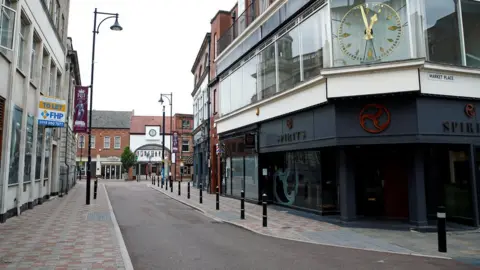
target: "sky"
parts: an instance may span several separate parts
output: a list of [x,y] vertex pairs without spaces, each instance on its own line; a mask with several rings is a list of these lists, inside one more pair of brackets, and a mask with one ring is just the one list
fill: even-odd
[[[162,108],[158,102],[161,93],[173,93],[173,113],[193,113],[192,96],[194,78],[191,69],[206,33],[210,31],[210,21],[219,9],[230,10],[237,0],[89,0],[71,0],[68,34],[72,39],[74,48],[78,53],[81,71],[82,85],[86,86],[90,85],[92,50],[93,13],[95,8],[100,12],[119,13],[119,22],[124,31],[111,31],[110,26],[114,23],[114,19],[108,19],[100,27],[96,42],[95,71],[93,94],[93,110],[135,111],[135,115],[162,115]],[[99,15],[97,21],[100,22],[104,17]],[[171,108],[166,107],[167,116]]]

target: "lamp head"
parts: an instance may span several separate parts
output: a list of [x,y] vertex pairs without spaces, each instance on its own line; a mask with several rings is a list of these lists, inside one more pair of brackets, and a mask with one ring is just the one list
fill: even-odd
[[162,94],[159,101],[163,106],[164,100],[163,101],[163,96]]
[[117,13],[114,24],[110,27],[111,30],[116,31],[122,31],[123,29],[122,25],[121,27],[118,21],[118,15]]

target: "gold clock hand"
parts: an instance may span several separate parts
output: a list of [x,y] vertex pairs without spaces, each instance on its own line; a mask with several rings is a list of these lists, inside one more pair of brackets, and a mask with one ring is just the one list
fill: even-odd
[[369,26],[365,12],[363,5],[360,6],[362,16],[365,26],[366,36],[365,34],[365,39],[368,40],[370,36],[370,31]]
[[373,26],[378,20],[377,14],[374,14],[371,18],[370,24],[368,28],[368,32],[370,33],[370,39],[374,38],[373,37],[372,30]]

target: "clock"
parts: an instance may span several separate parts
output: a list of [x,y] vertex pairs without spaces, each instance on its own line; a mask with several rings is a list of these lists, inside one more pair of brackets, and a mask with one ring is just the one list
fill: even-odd
[[366,63],[379,62],[393,53],[400,43],[403,32],[402,21],[400,15],[394,8],[387,4],[383,3],[364,3],[351,8],[344,16],[340,23],[338,30],[338,37],[340,49],[344,55],[353,60],[362,63]]
[[149,135],[152,137],[155,137],[157,133],[156,130],[152,129],[149,131]]

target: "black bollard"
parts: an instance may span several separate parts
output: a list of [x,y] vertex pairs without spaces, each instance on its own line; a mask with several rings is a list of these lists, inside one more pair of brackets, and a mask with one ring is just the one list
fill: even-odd
[[187,184],[187,198],[190,199],[190,180]]
[[173,192],[173,180],[170,179],[170,187],[172,194]]
[[180,197],[181,193],[181,183],[182,182],[178,181],[178,194]]
[[199,203],[201,204],[203,203],[202,192],[203,191],[202,187],[202,183],[200,183],[199,186]]
[[241,213],[240,217],[241,219],[245,219],[245,193],[242,189],[241,194]]
[[160,179],[160,177],[158,181],[160,182],[161,181],[161,187],[163,190],[164,184],[163,179],[164,178]]
[[219,194],[219,187],[217,184],[216,189],[216,210],[219,210],[220,209]]
[[262,216],[263,221],[262,224],[263,222],[263,227],[267,227],[267,195],[264,193],[262,196],[263,213],[263,218]]
[[441,206],[438,207],[437,216],[437,225],[438,245],[438,251],[443,253],[447,252],[447,248],[446,229],[446,216],[445,207]]
[[94,184],[94,199],[98,198],[97,197],[98,182],[98,179],[95,179]]

